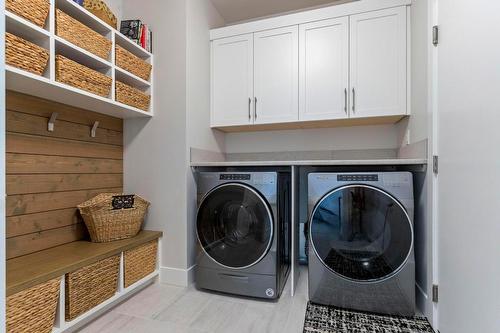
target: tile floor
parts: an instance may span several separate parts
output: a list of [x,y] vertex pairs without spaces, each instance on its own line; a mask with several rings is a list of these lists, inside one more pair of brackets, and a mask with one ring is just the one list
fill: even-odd
[[302,268],[296,294],[292,299],[290,292],[289,280],[280,299],[276,302],[256,300],[200,291],[192,287],[185,288],[167,285],[153,284],[105,314],[79,331],[81,333],[112,333],[116,332],[125,333],[137,332],[142,333],[167,333],[171,332],[180,333],[244,333],[248,332],[263,333],[285,332],[289,333],[302,332],[305,313],[307,305],[307,270]]

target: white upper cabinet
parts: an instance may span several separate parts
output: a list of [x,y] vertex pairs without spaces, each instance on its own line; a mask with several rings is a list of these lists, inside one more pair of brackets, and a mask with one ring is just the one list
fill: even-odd
[[254,81],[255,94],[254,99],[254,124],[261,124],[287,122],[298,120],[298,26],[292,26],[290,27],[275,29],[259,32],[254,34]]
[[339,5],[234,25],[211,30],[212,46],[212,105],[211,126],[227,131],[328,127],[340,124],[359,125],[388,123],[394,123],[410,113],[408,106],[409,60],[408,56],[409,34],[408,17],[412,0],[391,0],[383,1],[361,0]]
[[212,42],[211,57],[211,122],[212,127],[221,126],[249,125],[253,122],[253,114],[252,110],[253,96],[253,33],[239,36],[220,39]]
[[300,25],[299,30],[299,57],[300,61],[299,82],[299,120],[315,120],[340,119],[348,117],[349,71],[349,20],[347,16],[342,18],[327,20]]
[[406,63],[407,59],[406,50],[406,7],[398,7],[350,16],[350,72],[351,118],[381,116],[406,115],[407,74]]

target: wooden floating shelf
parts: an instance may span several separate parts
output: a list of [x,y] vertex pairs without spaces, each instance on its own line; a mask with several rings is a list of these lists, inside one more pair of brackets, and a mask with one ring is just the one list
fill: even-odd
[[[31,73],[8,65],[5,66],[6,78],[6,89],[47,99],[83,109],[124,119],[153,117],[153,102],[147,112],[143,110],[115,101],[115,82],[119,81],[152,95],[153,91],[153,77],[148,81],[138,77],[115,65],[114,60],[115,45],[119,45],[150,64],[153,64],[153,55],[129,39],[97,17],[76,3],[70,0],[53,0],[46,26],[42,28],[4,9],[7,31],[43,47],[49,51],[49,62],[44,74],[40,76]],[[55,74],[55,58],[58,54],[105,74],[112,78],[112,85],[110,96],[106,98],[56,81]],[[55,9],[59,9],[106,37],[114,44],[109,59],[103,59],[84,49],[60,37],[55,34]]]

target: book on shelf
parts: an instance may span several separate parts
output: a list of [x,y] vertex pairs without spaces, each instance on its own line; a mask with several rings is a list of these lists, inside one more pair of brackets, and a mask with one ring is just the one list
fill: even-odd
[[125,20],[121,21],[120,28],[120,32],[134,42],[149,52],[152,52],[152,33],[148,26],[148,25],[142,23],[141,20]]

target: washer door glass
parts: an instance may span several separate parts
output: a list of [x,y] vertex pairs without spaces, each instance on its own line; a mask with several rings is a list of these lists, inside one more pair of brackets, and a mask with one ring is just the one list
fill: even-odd
[[399,202],[389,194],[374,187],[362,185],[353,185],[336,189],[325,195],[315,207],[311,216],[310,237],[313,248],[316,254],[325,266],[335,273],[349,280],[369,282],[387,278],[397,273],[405,263],[411,251],[413,235],[412,225],[408,215]]
[[257,191],[250,187],[242,184],[225,184],[216,188],[207,194],[200,205],[197,217],[197,232],[200,243],[206,253],[214,260],[221,265],[232,268],[245,268],[253,265],[260,261],[267,253],[272,242],[273,234],[273,221],[271,212],[265,200]]

